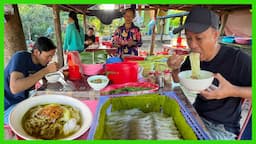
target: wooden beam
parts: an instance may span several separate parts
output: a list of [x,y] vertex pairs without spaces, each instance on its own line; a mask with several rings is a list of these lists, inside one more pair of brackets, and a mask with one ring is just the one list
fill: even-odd
[[59,65],[62,67],[64,64],[63,50],[62,46],[61,31],[61,26],[60,21],[59,10],[58,5],[54,4],[56,5],[53,5],[53,14],[54,22],[55,34],[57,42],[57,57]]
[[[58,8],[64,11],[74,11],[74,9],[72,9],[68,7],[67,7],[64,5],[57,5],[60,7]],[[53,8],[53,5],[52,6]]]
[[[155,40],[156,32],[155,31],[156,23],[153,27],[153,31],[151,39],[151,44],[150,51],[150,55],[153,55],[154,54]],[[154,16],[155,21],[156,19],[156,17],[158,9],[155,9]]]
[[83,10],[70,6],[78,12],[82,14],[84,14],[86,12],[84,11]]

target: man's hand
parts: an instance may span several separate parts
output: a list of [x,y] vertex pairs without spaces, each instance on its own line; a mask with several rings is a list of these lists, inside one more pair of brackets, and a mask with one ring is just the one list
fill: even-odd
[[173,70],[175,70],[180,69],[181,65],[184,61],[185,56],[183,55],[178,55],[174,54],[168,58],[167,65]]
[[172,69],[172,75],[174,82],[179,82],[178,73],[180,72],[180,68],[183,62],[184,62],[185,56],[183,55],[179,55],[173,54],[173,55],[169,57],[167,61],[167,65]]
[[86,45],[90,45],[94,42],[91,40],[86,40],[85,43]]
[[214,74],[214,78],[216,78],[219,82],[219,86],[217,87],[211,86],[206,90],[200,92],[201,95],[207,99],[222,99],[232,96],[234,96],[235,90],[236,90],[234,85],[233,85],[224,78],[221,74],[217,73],[218,74]]
[[59,67],[58,63],[54,62],[49,64],[48,64],[46,68],[48,74],[49,73],[56,72],[59,68]]

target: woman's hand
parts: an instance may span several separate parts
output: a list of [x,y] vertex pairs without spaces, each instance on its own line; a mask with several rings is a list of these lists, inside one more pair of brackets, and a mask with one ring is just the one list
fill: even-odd
[[136,45],[136,42],[132,40],[129,40],[128,43],[129,48],[130,47]]

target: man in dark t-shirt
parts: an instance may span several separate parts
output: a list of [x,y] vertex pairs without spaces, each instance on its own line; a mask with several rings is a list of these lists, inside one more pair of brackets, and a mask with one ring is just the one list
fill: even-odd
[[[235,139],[240,130],[240,126],[239,122],[241,117],[241,99],[252,99],[251,78],[251,57],[240,50],[225,46],[218,45],[218,38],[219,34],[218,30],[219,18],[215,13],[205,8],[194,7],[188,15],[184,25],[173,31],[178,32],[185,28],[185,33],[188,45],[191,51],[200,53],[200,68],[203,70],[209,71],[214,73],[214,78],[213,84],[217,86],[217,88],[204,90],[200,92],[196,98],[194,106],[200,116],[208,129],[212,139]],[[172,69],[172,75],[175,82],[179,82],[178,72],[191,69],[189,59],[188,57],[183,64],[184,56],[174,54],[169,58],[167,63]]]
[[24,51],[16,52],[12,57],[5,69],[4,72],[4,112],[5,124],[8,124],[8,119],[10,112],[15,105],[29,97],[29,90],[31,90],[35,84],[47,74],[52,72],[56,72],[58,69],[58,64],[54,63],[48,64],[52,59],[56,51],[56,47],[51,40],[45,37],[39,37],[36,42],[33,48],[31,53]]
[[85,33],[85,48],[86,48],[90,45],[94,43],[95,41],[94,29],[90,27],[89,29],[88,27],[88,31],[86,35]]

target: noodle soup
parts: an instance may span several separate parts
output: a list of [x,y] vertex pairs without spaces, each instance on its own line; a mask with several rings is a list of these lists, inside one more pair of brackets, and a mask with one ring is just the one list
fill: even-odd
[[192,78],[191,79],[192,72],[191,70],[186,70],[188,71],[183,71],[178,74],[179,80],[180,80],[180,84],[186,88],[188,90],[193,93],[201,93],[199,92],[206,89],[212,84],[213,78],[214,80],[213,73],[208,71],[202,70],[199,71],[199,78],[196,79]]
[[[52,139],[73,140],[78,138],[82,135],[90,128],[92,121],[92,113],[89,107],[83,102],[77,99],[73,98],[69,96],[61,95],[46,94],[32,97],[25,100],[17,104],[13,109],[10,114],[9,119],[9,124],[11,129],[16,135],[22,139],[28,140],[43,139]],[[79,129],[75,131],[69,132],[65,134],[55,131],[55,137],[45,137],[40,135],[38,136],[35,134],[32,135],[28,133],[29,129],[25,131],[25,123],[31,119],[30,121],[35,122],[34,117],[39,117],[37,115],[40,117],[36,119],[42,120],[39,122],[46,123],[45,121],[52,121],[48,122],[48,126],[42,127],[43,128],[49,128],[50,124],[55,124],[61,121],[63,126],[68,122],[66,125],[67,130],[71,130],[70,126],[79,126]],[[36,121],[36,126],[41,124],[37,121]],[[80,121],[78,116],[74,116],[75,114],[80,116]],[[28,127],[31,125],[27,123],[27,125]],[[77,119],[76,124],[74,119]]]
[[41,105],[35,106],[29,109],[25,114],[22,119],[22,125],[25,131],[30,135],[36,138],[41,139],[60,139],[64,138],[73,134],[80,129],[81,125],[81,116],[79,110],[75,108],[68,105],[58,104],[43,104],[45,105]]

